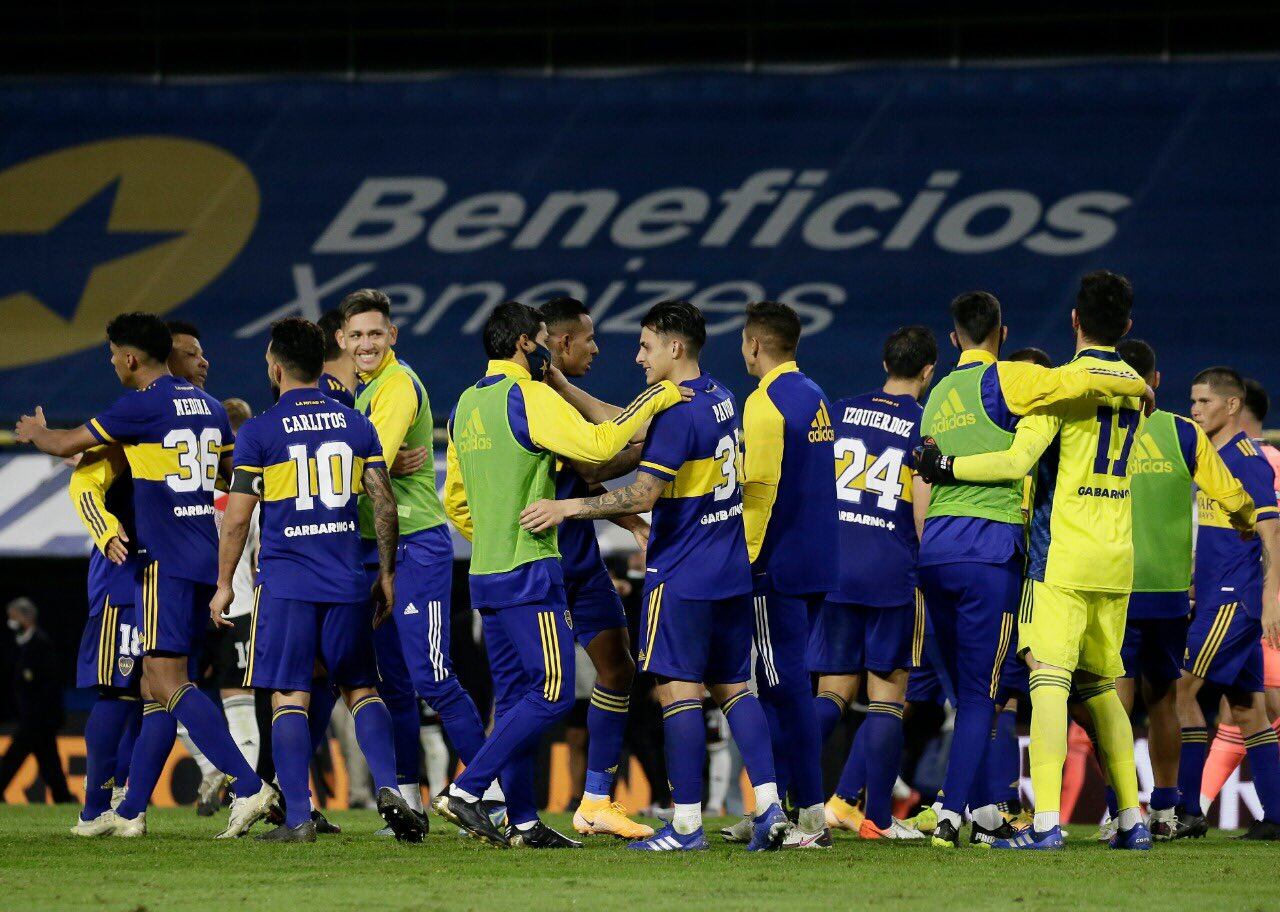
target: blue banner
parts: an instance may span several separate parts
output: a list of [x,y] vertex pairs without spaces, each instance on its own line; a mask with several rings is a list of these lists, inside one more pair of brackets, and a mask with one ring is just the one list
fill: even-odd
[[484,368],[478,328],[500,300],[575,295],[592,307],[603,351],[586,385],[601,397],[621,402],[644,384],[633,359],[639,318],[658,299],[686,297],[706,310],[711,334],[704,366],[742,396],[752,388],[737,351],[742,307],[765,296],[792,302],[806,322],[801,363],[834,397],[858,392],[879,382],[882,338],[902,323],[926,322],[945,340],[947,302],[961,290],[989,288],[1004,302],[1011,346],[1040,345],[1062,360],[1071,352],[1069,313],[1079,275],[1102,266],[1129,274],[1136,288],[1135,331],[1161,353],[1166,403],[1181,408],[1194,370],[1221,361],[1268,381],[1280,200],[1274,173],[1280,125],[1280,63],[1261,62],[980,69],[915,69],[795,74],[668,73],[590,77],[461,76],[385,83],[285,82],[49,84],[0,88],[0,415],[9,419],[39,403],[61,423],[83,420],[118,394],[101,331],[107,318],[126,309],[151,309],[198,323],[211,363],[209,391],[269,404],[262,357],[269,322],[292,313],[313,318],[359,286],[380,286],[395,302],[401,354],[424,376],[440,415]]

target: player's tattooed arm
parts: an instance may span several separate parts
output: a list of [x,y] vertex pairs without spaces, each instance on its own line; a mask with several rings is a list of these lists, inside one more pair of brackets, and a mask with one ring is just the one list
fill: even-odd
[[648,473],[640,473],[634,483],[590,498],[574,498],[561,501],[551,500],[539,500],[525,508],[520,517],[520,524],[527,532],[540,533],[558,525],[567,519],[608,519],[620,516],[637,514],[651,510],[666,482]]
[[246,544],[253,512],[258,503],[261,477],[238,469],[235,476],[220,529],[218,559],[219,572],[216,591],[210,604],[210,615],[216,627],[229,627],[234,625],[225,616],[234,599],[232,580]]
[[375,534],[379,553],[380,568],[379,577],[374,587],[373,597],[376,605],[374,624],[379,625],[389,615],[394,603],[394,577],[396,554],[398,543],[398,512],[387,469],[384,463],[365,467],[362,477],[362,484],[373,505]]

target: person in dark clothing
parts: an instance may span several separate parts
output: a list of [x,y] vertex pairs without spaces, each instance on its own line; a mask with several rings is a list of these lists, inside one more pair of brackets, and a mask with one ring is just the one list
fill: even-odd
[[69,790],[57,748],[57,733],[65,719],[62,692],[62,678],[53,641],[37,625],[37,608],[28,598],[18,598],[7,605],[8,625],[15,635],[18,647],[15,663],[14,691],[18,710],[18,724],[7,752],[0,763],[0,799],[28,755],[35,754],[40,776],[56,803],[76,803]]

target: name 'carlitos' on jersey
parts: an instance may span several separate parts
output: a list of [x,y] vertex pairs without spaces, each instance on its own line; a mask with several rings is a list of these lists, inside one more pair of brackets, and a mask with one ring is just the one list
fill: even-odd
[[653,508],[647,562],[649,572],[687,599],[718,599],[749,593],[752,589],[742,516],[743,507],[739,485],[739,436],[734,399],[728,390],[705,373],[680,385],[694,389],[694,399],[656,415],[651,424],[638,468],[667,482]]
[[[913,452],[920,441],[921,406],[911,395],[894,395],[875,391],[837,401],[833,407],[836,434],[835,449],[840,547],[839,584],[831,598],[844,602],[879,607],[891,607],[910,603],[915,596],[918,543],[913,514]],[[955,411],[952,416],[962,418],[965,412]]]
[[260,571],[275,597],[338,602],[360,600],[365,591],[357,502],[365,466],[384,462],[380,441],[370,421],[362,414],[331,399],[313,387],[287,391],[273,407],[242,425],[234,451],[235,472],[260,475],[261,517]]
[[160,562],[166,575],[212,584],[217,578],[217,532],[214,517],[213,496],[221,454],[230,449],[235,438],[221,403],[187,382],[166,373],[142,390],[127,393],[87,424],[91,433],[104,444],[122,443],[133,479],[135,515],[140,557]]

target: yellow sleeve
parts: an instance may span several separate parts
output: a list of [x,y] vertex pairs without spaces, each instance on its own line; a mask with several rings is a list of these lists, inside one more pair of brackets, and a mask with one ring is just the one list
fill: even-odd
[[446,454],[446,473],[444,487],[443,507],[448,518],[462,536],[470,542],[473,534],[473,524],[452,435],[450,433]]
[[1240,480],[1231,473],[1201,427],[1193,422],[1188,422],[1196,431],[1196,442],[1194,482],[1206,495],[1215,501],[1234,519],[1233,526],[1237,528],[1254,528],[1256,516],[1255,505]]
[[783,457],[784,437],[784,418],[765,390],[757,389],[746,400],[743,416],[743,431],[744,461],[742,479],[743,519],[745,528],[749,558],[753,564],[759,556],[767,527],[776,498]]
[[1147,387],[1145,381],[1125,369],[1110,370],[1101,368],[1069,369],[1069,365],[1051,369],[1027,362],[1001,362],[996,364],[1001,390],[1009,410],[1017,416],[1028,415],[1059,403],[1083,398],[1126,397],[1142,397]]
[[995,482],[1014,481],[1025,477],[1056,436],[1060,427],[1061,419],[1051,415],[1038,415],[1021,420],[1018,424],[1014,439],[1010,447],[1004,451],[956,457],[953,463],[953,472],[958,481],[973,482]]
[[604,463],[621,451],[636,433],[656,414],[682,401],[678,387],[669,381],[663,381],[646,389],[613,419],[597,424],[591,424],[572,406],[544,383],[521,379],[517,381],[523,395],[530,438],[537,445],[562,457],[594,464]]
[[384,457],[388,467],[392,464],[418,411],[418,399],[411,377],[404,371],[397,371],[382,384],[371,399],[369,417],[375,428],[383,448]]
[[120,472],[120,468],[114,461],[108,448],[99,446],[86,452],[72,474],[69,485],[69,493],[79,518],[89,532],[96,546],[105,553],[105,546],[110,539],[117,536],[121,527],[119,520],[106,509],[105,494]]

